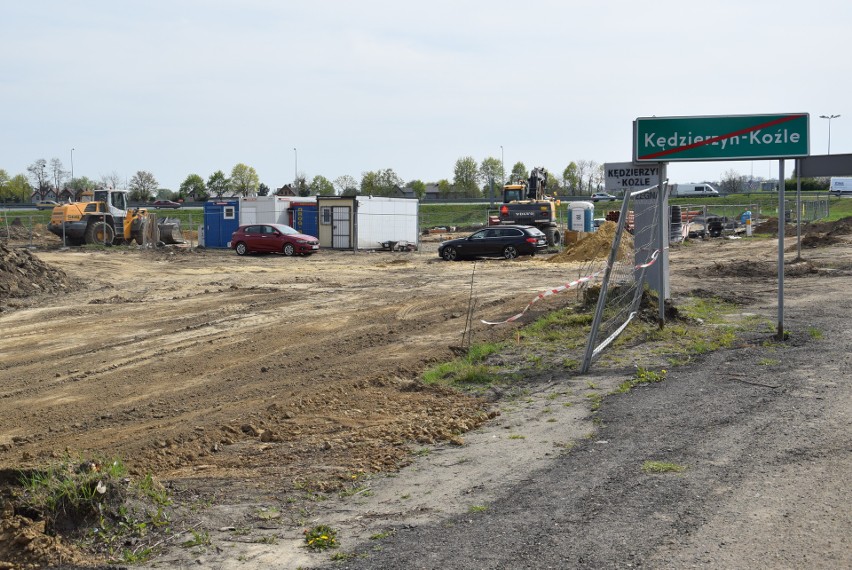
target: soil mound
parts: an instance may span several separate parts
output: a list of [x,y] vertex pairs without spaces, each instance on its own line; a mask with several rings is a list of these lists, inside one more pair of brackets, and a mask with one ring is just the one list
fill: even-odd
[[[599,227],[597,231],[582,239],[564,251],[549,258],[547,262],[560,263],[592,261],[598,259],[607,259],[611,250],[617,227],[616,222],[608,221]],[[632,258],[634,243],[631,235],[625,232],[622,236],[617,258],[620,262]]]
[[44,522],[35,522],[25,517],[13,513],[11,508],[7,506],[0,517],[0,568],[8,568],[16,570],[25,570],[59,566],[64,565],[77,565],[88,562],[71,547],[65,544],[58,538],[45,533]]
[[[852,217],[847,217],[835,221],[827,222],[821,222],[803,223],[801,227],[801,234],[804,236],[810,234],[826,234],[830,236],[852,235]],[[777,235],[778,229],[778,218],[772,217],[765,220],[754,230],[759,233]],[[788,223],[785,227],[785,236],[796,236],[796,227],[795,223]]]
[[[744,260],[742,261],[734,261],[727,263],[715,263],[713,267],[709,268],[707,272],[709,276],[726,276],[744,278],[772,278],[777,277],[777,263],[773,261],[758,261]],[[798,263],[786,263],[784,267],[784,275],[790,277],[796,277],[815,274],[818,273],[818,269],[810,262],[802,262]]]
[[11,249],[0,242],[0,300],[15,297],[25,297],[70,289],[74,284],[73,280],[62,270],[51,266],[39,259],[26,249]]

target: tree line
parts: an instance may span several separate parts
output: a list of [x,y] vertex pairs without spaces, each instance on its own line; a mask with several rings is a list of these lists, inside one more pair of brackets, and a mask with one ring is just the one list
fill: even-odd
[[[37,160],[27,167],[27,172],[10,177],[5,170],[0,169],[0,202],[29,202],[33,197],[46,200],[49,196],[79,200],[85,192],[102,187],[127,189],[131,200],[141,202],[159,199],[199,201],[226,196],[263,196],[276,193],[302,196],[317,195],[364,195],[389,196],[412,195],[422,199],[431,187],[442,198],[500,198],[503,184],[527,179],[531,173],[523,162],[515,162],[507,176],[501,159],[491,156],[478,161],[471,156],[462,156],[455,161],[452,177],[428,183],[418,179],[405,181],[391,168],[362,172],[360,181],[350,175],[342,175],[331,180],[319,174],[309,178],[303,173],[298,173],[294,181],[274,190],[260,181],[256,169],[243,163],[236,164],[227,176],[223,170],[216,170],[205,179],[197,173],[189,174],[176,191],[159,187],[157,179],[151,171],[139,170],[128,180],[113,172],[94,180],[84,176],[72,177],[59,158]],[[576,196],[589,195],[604,188],[604,165],[591,160],[569,161],[558,176],[548,168],[548,193]],[[722,193],[739,193],[762,190],[763,179],[744,176],[734,170],[728,170],[717,184]],[[827,190],[829,178],[802,179],[803,190]],[[794,177],[786,181],[785,188],[796,189]]]

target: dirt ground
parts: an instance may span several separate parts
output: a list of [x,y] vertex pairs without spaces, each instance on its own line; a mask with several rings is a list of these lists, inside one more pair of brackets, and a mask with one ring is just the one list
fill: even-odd
[[[353,547],[388,526],[435,521],[477,506],[595,432],[584,384],[617,385],[624,373],[592,374],[566,387],[566,378],[555,377],[520,394],[492,394],[480,399],[417,382],[425,366],[452,358],[470,326],[473,341],[512,339],[514,327],[487,327],[478,321],[514,315],[542,290],[576,279],[585,268],[581,263],[548,263],[545,257],[449,264],[438,259],[433,241],[415,253],[325,251],[308,259],[272,255],[241,258],[228,251],[174,249],[150,251],[58,249],[48,235],[31,255],[61,273],[60,284],[40,296],[2,298],[0,361],[0,470],[40,466],[67,453],[119,457],[137,474],[151,473],[184,498],[195,497],[200,506],[191,527],[211,532],[210,545],[192,549],[166,544],[149,567],[284,568],[320,564],[329,557],[304,550],[301,529],[322,522],[344,529],[343,545]],[[725,268],[771,264],[777,255],[774,240],[711,240],[671,250],[673,291],[680,293],[708,287],[715,280],[740,299],[754,299],[771,322],[772,271],[745,274]],[[852,255],[848,240],[807,252],[813,271],[850,271]],[[539,302],[530,316],[575,302],[569,293]],[[337,492],[335,500],[311,504],[311,491]],[[819,284],[845,296],[848,279]]]

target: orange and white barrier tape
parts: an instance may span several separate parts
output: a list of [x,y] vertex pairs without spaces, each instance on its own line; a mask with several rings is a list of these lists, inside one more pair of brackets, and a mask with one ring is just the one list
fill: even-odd
[[[540,293],[528,303],[528,305],[519,313],[503,321],[494,322],[481,320],[482,323],[488,325],[497,325],[504,324],[515,321],[522,316],[537,302],[547,297],[576,287],[581,284],[586,283],[594,279],[606,270],[606,265],[602,269],[590,275],[579,278],[576,280]],[[635,266],[634,269],[642,269],[653,265],[657,258],[660,250],[655,250],[647,263]]]

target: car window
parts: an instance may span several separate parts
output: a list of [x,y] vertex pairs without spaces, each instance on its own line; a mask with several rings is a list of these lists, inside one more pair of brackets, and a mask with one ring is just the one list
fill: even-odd
[[271,226],[262,226],[262,233],[272,235],[276,232],[275,228]]
[[500,231],[502,236],[507,237],[516,237],[522,234],[523,233],[519,230],[514,228],[505,228]]
[[471,241],[472,240],[480,240],[485,238],[486,236],[486,231],[488,230],[481,230],[477,232],[476,232],[470,236]]
[[246,234],[259,234],[259,227],[257,226],[247,226],[244,230],[245,235]]

